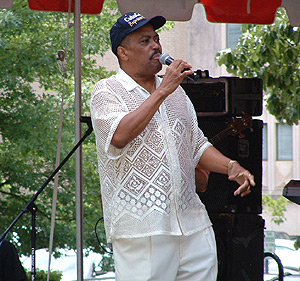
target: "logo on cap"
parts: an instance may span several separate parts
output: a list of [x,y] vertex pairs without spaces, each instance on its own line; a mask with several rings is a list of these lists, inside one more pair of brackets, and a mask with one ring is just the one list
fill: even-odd
[[130,15],[125,15],[124,19],[125,23],[126,21],[130,26],[131,27],[136,24],[141,20],[145,19],[145,17],[138,13],[134,13]]

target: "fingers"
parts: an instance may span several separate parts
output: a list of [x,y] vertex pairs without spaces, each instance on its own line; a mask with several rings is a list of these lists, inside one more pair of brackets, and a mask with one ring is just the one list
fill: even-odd
[[173,63],[169,66],[174,66],[172,67],[177,68],[181,71],[185,70],[186,69],[191,69],[192,67],[191,65],[184,61],[180,59],[177,59],[173,61]]
[[248,184],[249,182],[251,186],[255,186],[254,175],[252,175],[249,171],[245,170],[245,171],[239,173],[234,175],[234,174],[229,176],[228,179],[230,180],[234,180],[238,182],[239,183],[241,183],[243,181],[248,180]]
[[171,67],[182,77],[184,77],[188,75],[192,75],[194,72],[195,71],[191,70],[192,66],[186,62],[180,59],[176,59],[178,60],[174,60],[174,61],[169,67],[169,68]]
[[235,196],[240,195],[243,197],[247,195],[251,192],[251,186],[255,186],[254,176],[248,171],[246,170],[236,175],[231,175],[229,178],[229,180],[233,180],[237,181],[240,185],[240,186],[234,193]]
[[234,193],[234,196],[242,195],[240,196],[243,197],[249,194],[250,192],[251,194],[251,187],[248,181],[247,181],[239,187]]
[[192,66],[182,60],[174,60],[171,65],[167,67],[163,80],[159,88],[164,89],[164,90],[168,95],[174,92],[176,89],[187,75],[191,75],[194,73],[193,70],[188,69]]

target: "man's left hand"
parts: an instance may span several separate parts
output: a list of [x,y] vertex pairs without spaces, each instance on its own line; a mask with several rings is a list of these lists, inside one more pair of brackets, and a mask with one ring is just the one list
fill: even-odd
[[229,171],[228,178],[230,181],[234,180],[240,185],[239,187],[234,193],[235,196],[240,195],[243,197],[247,195],[251,192],[251,186],[255,186],[254,176],[247,170],[245,169],[236,162],[236,163],[233,164],[231,171]]

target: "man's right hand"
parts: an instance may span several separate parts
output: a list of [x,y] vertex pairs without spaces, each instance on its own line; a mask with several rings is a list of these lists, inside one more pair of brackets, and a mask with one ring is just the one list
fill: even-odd
[[174,92],[181,83],[185,77],[189,75],[193,75],[194,71],[192,70],[192,66],[186,62],[180,59],[177,59],[172,62],[172,64],[167,67],[166,70],[164,77],[161,84],[158,89],[160,89],[164,90],[167,95],[168,95]]

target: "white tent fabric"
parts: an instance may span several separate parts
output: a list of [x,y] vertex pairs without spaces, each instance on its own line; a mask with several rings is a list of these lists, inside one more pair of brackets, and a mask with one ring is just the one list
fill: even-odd
[[291,26],[300,26],[300,0],[282,0],[282,8],[283,6],[286,10],[290,21]]
[[13,1],[14,0],[0,0],[0,8],[8,9],[12,7]]
[[167,20],[182,21],[187,21],[191,19],[193,11],[194,5],[199,2],[196,0],[150,0],[152,1],[146,0],[117,0],[119,8],[122,14],[135,11],[140,12],[144,17],[149,18],[158,15],[164,16]]
[[[195,4],[199,2],[201,4],[202,1],[194,0],[131,0],[117,0],[119,8],[122,14],[133,11],[138,11],[146,17],[151,17],[156,15],[160,15],[164,16],[167,20],[182,21],[186,21],[190,20],[192,15],[193,9]],[[281,7],[284,7],[287,11],[290,22],[292,26],[300,26],[300,0],[282,0]],[[248,8],[252,5],[257,4],[255,1],[247,0],[247,6]],[[225,21],[223,22],[234,23],[235,21],[235,17],[233,14],[231,21]],[[215,1],[219,6],[223,6],[218,2],[223,2],[221,1]],[[246,0],[239,0],[240,3],[244,3]],[[223,0],[224,6],[226,6],[226,1]],[[271,3],[272,0],[267,0]]]

